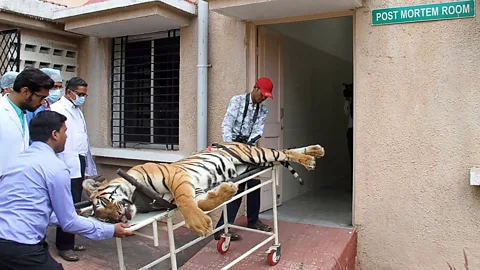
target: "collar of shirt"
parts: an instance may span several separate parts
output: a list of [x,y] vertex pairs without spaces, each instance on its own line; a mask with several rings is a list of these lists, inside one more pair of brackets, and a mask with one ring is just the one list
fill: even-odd
[[68,111],[72,112],[76,111],[74,110],[79,108],[77,107],[72,103],[74,102],[72,102],[64,96],[62,96],[60,100],[58,102],[64,103],[63,104]]
[[6,97],[7,99],[14,109],[16,113],[22,121],[23,119],[23,115],[25,112],[25,110],[21,110],[17,105],[12,102],[8,96],[8,94]]
[[46,143],[41,141],[34,141],[33,143],[32,141],[31,147],[33,147],[44,152],[45,151],[49,152],[50,153],[55,154],[54,150]]

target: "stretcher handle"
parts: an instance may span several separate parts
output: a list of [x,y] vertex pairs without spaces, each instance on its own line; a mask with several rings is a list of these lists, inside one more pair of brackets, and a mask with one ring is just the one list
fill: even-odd
[[89,206],[92,205],[92,201],[88,200],[89,201],[82,201],[74,204],[75,209],[81,209]]
[[176,208],[176,206],[165,200],[157,193],[151,189],[142,184],[141,184],[133,177],[129,175],[121,169],[117,169],[117,174],[126,180],[131,184],[135,186],[138,190],[140,192],[145,195],[145,196],[151,200],[153,200],[153,203],[151,203],[151,206],[157,208],[166,208],[171,209]]

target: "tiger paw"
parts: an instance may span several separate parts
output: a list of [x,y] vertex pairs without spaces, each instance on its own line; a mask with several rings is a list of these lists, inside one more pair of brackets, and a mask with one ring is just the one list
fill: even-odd
[[319,145],[311,145],[313,146],[308,146],[305,152],[305,154],[312,156],[316,158],[320,158],[324,156],[325,154],[324,148]]
[[237,184],[230,182],[226,183],[223,183],[219,186],[218,193],[221,198],[223,202],[228,200],[235,196],[238,190]]
[[301,163],[306,169],[310,171],[315,169],[316,162],[314,157],[312,156],[307,156],[300,158],[299,163]]
[[188,211],[187,213],[183,213],[184,218],[187,226],[189,228],[198,235],[203,237],[208,235],[211,234],[212,230],[212,221],[210,217],[197,208],[198,209]]

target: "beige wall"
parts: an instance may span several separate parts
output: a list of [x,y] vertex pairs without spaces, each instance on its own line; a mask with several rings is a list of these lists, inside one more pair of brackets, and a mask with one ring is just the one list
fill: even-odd
[[[480,51],[479,47],[480,19],[476,18],[384,26],[371,26],[371,9],[388,7],[385,0],[366,0],[363,8],[356,11],[355,86],[356,143],[355,202],[355,224],[358,230],[358,258],[363,269],[448,269],[447,261],[459,269],[464,269],[462,249],[466,249],[471,269],[480,269],[480,242],[477,237],[480,227],[480,188],[469,186],[469,168],[480,163],[480,108],[479,104],[480,84]],[[424,4],[424,0],[408,1],[396,1],[395,6]],[[476,8],[478,13],[479,5],[477,1]],[[438,0],[428,2],[443,2]]]
[[[229,101],[233,95],[247,91],[246,80],[246,47],[245,38],[246,27],[244,22],[240,22],[214,12],[209,13],[209,62],[212,66],[208,71],[208,144],[221,140],[221,122]],[[197,81],[197,20],[195,17],[189,26],[181,29],[180,92],[180,142],[181,152],[189,153],[196,151],[196,143]]]

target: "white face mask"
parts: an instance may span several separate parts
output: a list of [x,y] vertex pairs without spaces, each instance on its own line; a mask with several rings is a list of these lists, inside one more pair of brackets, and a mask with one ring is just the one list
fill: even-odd
[[82,106],[84,104],[85,100],[85,96],[79,97],[81,96],[79,96],[75,93],[74,93],[76,97],[75,101],[74,99],[73,101],[74,105],[80,107],[78,106]]
[[61,97],[61,90],[63,89],[58,89],[54,90],[50,90],[49,92],[49,96],[45,99],[50,103],[48,104],[52,104],[59,100]]

